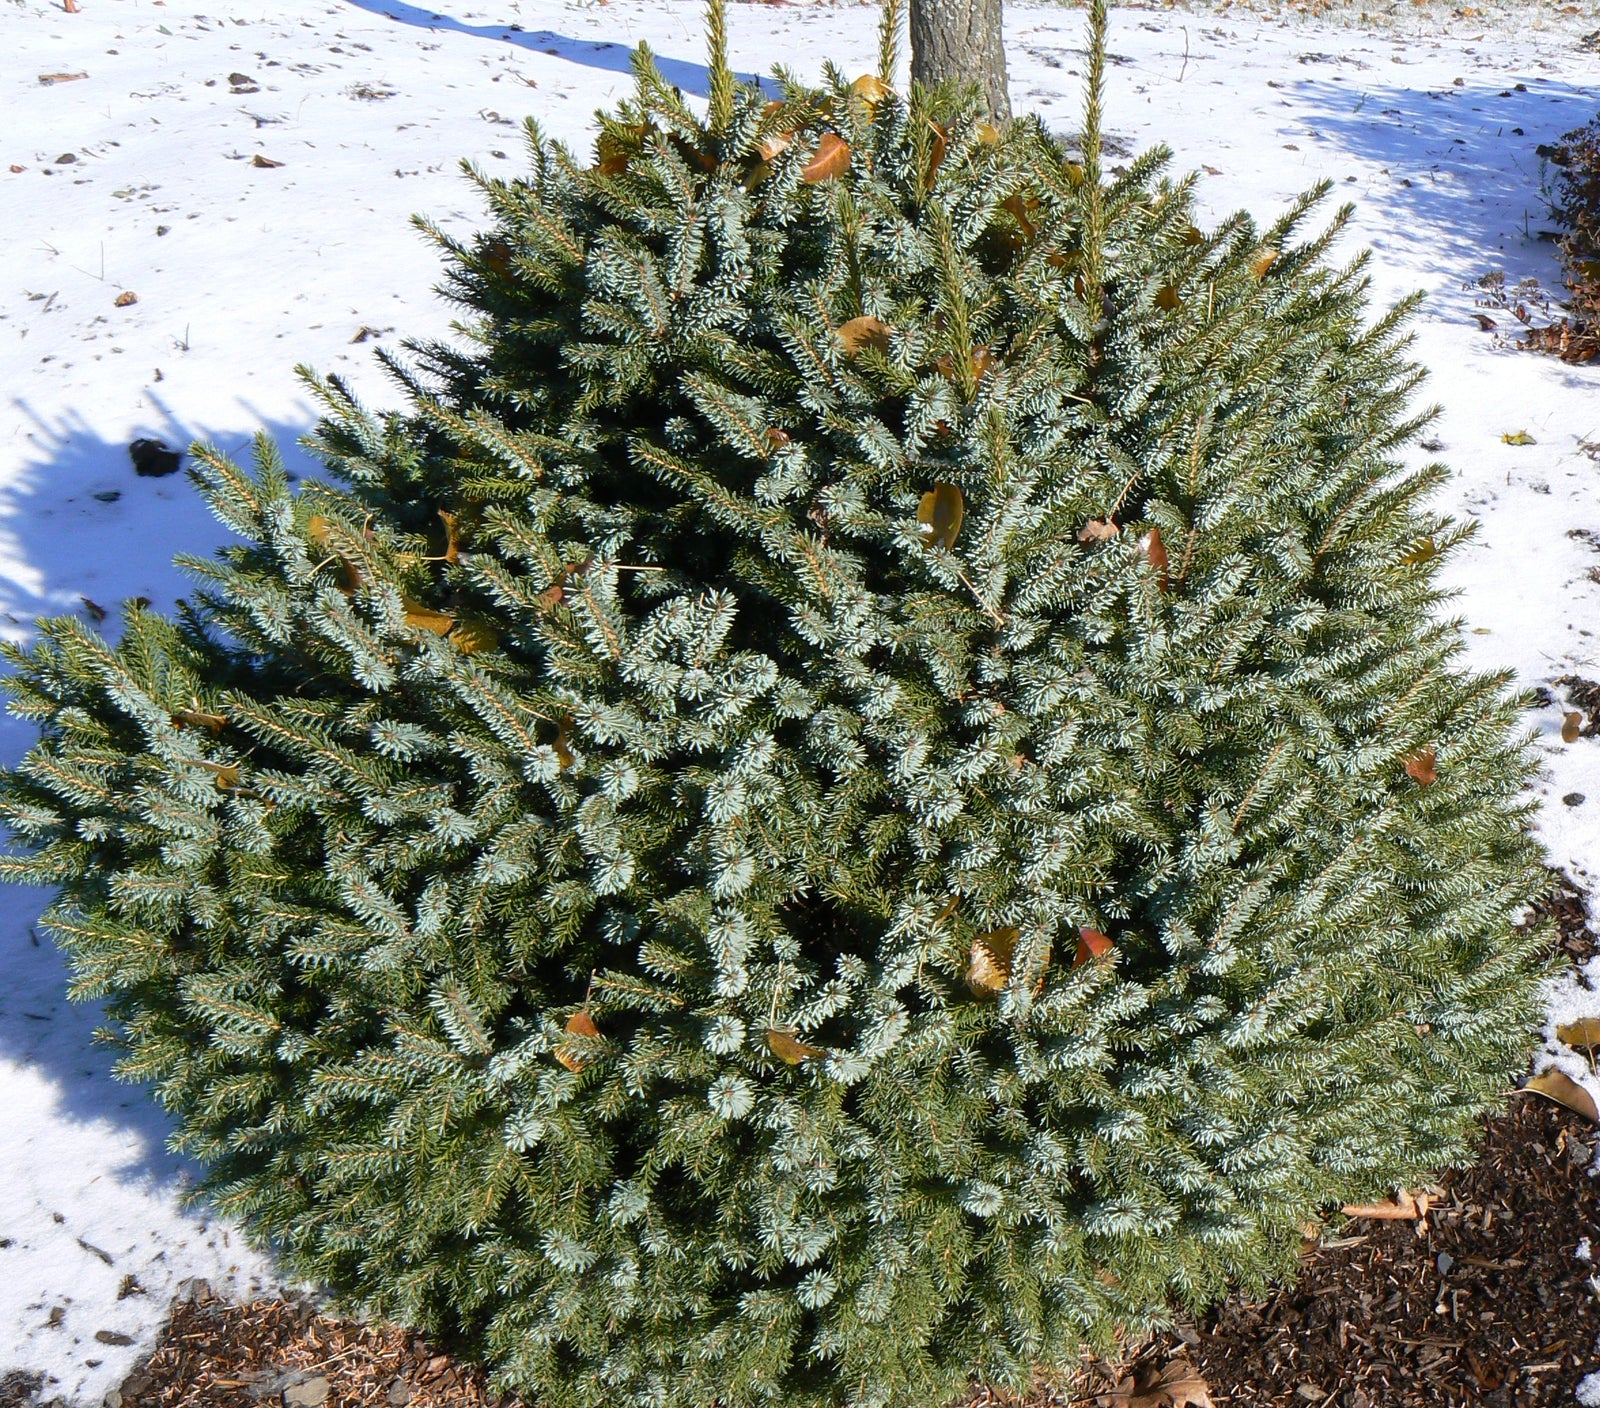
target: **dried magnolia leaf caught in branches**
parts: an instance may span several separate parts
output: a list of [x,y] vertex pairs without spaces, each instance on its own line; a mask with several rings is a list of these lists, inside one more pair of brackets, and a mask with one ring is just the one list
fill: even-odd
[[875,316],[863,315],[847,321],[836,330],[836,335],[846,354],[852,356],[866,348],[870,348],[882,354],[888,354],[891,328]]
[[799,1040],[794,1033],[780,1028],[769,1028],[766,1037],[769,1048],[780,1060],[789,1065],[798,1065],[805,1061],[822,1057],[825,1053],[820,1049],[809,1045]]
[[823,134],[812,157],[801,169],[801,180],[807,184],[817,184],[842,174],[849,169],[851,161],[851,149],[848,143],[834,133],[829,132]]
[[[565,1024],[566,1031],[585,1040],[598,1040],[601,1034],[588,1011],[584,1009],[574,1013]],[[553,1054],[566,1069],[576,1073],[589,1063],[573,1047],[564,1043],[556,1047]]]
[[939,483],[921,497],[918,514],[919,530],[923,547],[938,547],[948,550],[952,548],[964,520],[964,501],[958,487],[945,483]]
[[1073,964],[1074,969],[1090,961],[1102,958],[1111,952],[1115,946],[1111,939],[1099,930],[1088,927],[1079,927],[1079,940]]
[[1405,771],[1418,785],[1424,787],[1432,785],[1438,779],[1435,748],[1428,747],[1406,758],[1404,762]]
[[1021,934],[1019,928],[1007,927],[994,930],[978,935],[972,943],[966,977],[967,986],[979,997],[994,997],[1004,988],[1010,977],[1012,962]]

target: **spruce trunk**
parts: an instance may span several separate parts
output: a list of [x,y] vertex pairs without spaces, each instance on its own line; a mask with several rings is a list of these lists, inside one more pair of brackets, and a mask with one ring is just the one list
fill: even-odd
[[993,121],[1004,122],[1011,118],[1003,43],[1002,0],[914,0],[909,9],[912,80],[930,85],[949,80],[976,81]]

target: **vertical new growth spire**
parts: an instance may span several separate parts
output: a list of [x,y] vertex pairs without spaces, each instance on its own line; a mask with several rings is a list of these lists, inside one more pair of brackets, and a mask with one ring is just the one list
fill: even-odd
[[721,134],[726,131],[732,120],[735,82],[728,55],[726,0],[707,0],[706,15],[708,59],[709,125],[713,133]]

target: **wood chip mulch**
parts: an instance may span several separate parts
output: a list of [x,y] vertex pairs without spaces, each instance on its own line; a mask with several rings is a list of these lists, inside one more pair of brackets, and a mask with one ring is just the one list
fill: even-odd
[[487,1392],[483,1370],[457,1361],[414,1333],[390,1326],[372,1326],[325,1316],[309,1300],[271,1298],[238,1304],[218,1296],[202,1283],[197,1294],[176,1304],[156,1351],[108,1398],[106,1408],[255,1408],[264,1403],[283,1408],[523,1408],[519,1401]]
[[[1581,1117],[1529,1094],[1517,1094],[1506,1112],[1487,1120],[1478,1163],[1443,1175],[1421,1220],[1351,1220],[1308,1248],[1299,1280],[1261,1300],[1229,1299],[1203,1319],[1141,1345],[1117,1365],[1089,1363],[1071,1384],[1042,1385],[1024,1400],[979,1387],[961,1408],[1534,1408],[1572,1404],[1579,1379],[1600,1368],[1600,1132]],[[303,1298],[229,1302],[203,1284],[175,1306],[157,1348],[108,1399],[106,1408],[517,1408],[523,1404],[488,1393],[483,1370],[455,1360],[410,1331],[332,1318]],[[1580,965],[1600,950],[1583,894],[1560,876],[1540,912],[1555,919],[1561,950]],[[0,1375],[0,1408],[29,1408],[47,1399],[37,1375]]]

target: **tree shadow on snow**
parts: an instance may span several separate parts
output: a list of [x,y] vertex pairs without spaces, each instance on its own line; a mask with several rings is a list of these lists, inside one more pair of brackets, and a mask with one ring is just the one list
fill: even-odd
[[[431,31],[442,31],[504,42],[531,51],[540,52],[593,68],[625,74],[632,74],[632,49],[615,42],[575,39],[546,30],[527,31],[510,24],[468,24],[446,15],[399,0],[349,0],[359,9]],[[683,91],[704,98],[709,97],[709,75],[705,65],[654,54],[656,65],[665,79]],[[738,74],[742,82],[758,82],[756,75]]]
[[[74,613],[111,640],[119,631],[121,602],[142,595],[163,612],[195,584],[170,562],[180,550],[205,555],[231,538],[181,471],[158,479],[137,477],[126,444],[106,442],[76,416],[50,422],[19,400],[11,405],[31,446],[30,463],[0,488],[0,634],[19,643],[34,637],[34,617]],[[174,1124],[146,1089],[113,1079],[114,1053],[91,1039],[105,1018],[99,1004],[68,1002],[66,961],[36,923],[50,891],[0,884],[0,1057],[31,1069],[54,1087],[60,1118],[85,1124],[106,1123],[125,1136],[117,1178],[169,1190],[194,1177],[194,1167],[165,1149]],[[253,430],[180,425],[157,402],[155,414],[140,434],[179,449],[195,439],[216,445],[241,463],[249,463]],[[242,412],[277,442],[289,471],[301,477],[321,474],[321,467],[295,443],[311,424],[269,424],[246,405]],[[31,725],[0,716],[0,765],[13,766],[38,736]]]
[[1291,130],[1304,142],[1307,126],[1322,140],[1310,148],[1312,164],[1336,175],[1337,165],[1322,158],[1328,143],[1388,170],[1367,185],[1336,185],[1333,198],[1353,197],[1367,212],[1382,211],[1381,227],[1371,232],[1378,252],[1404,251],[1421,266],[1467,280],[1501,269],[1514,279],[1531,274],[1555,292],[1562,287],[1552,245],[1538,236],[1554,225],[1544,188],[1548,175],[1535,149],[1594,117],[1595,91],[1530,76],[1520,92],[1510,72],[1493,77],[1471,76],[1460,86],[1426,91],[1351,79],[1341,84],[1315,80],[1288,86],[1295,99]]

